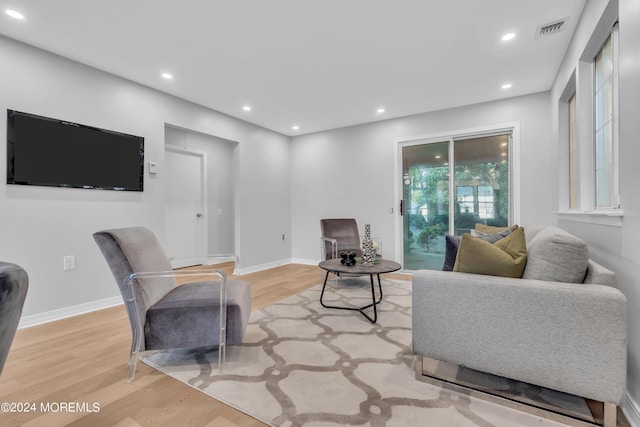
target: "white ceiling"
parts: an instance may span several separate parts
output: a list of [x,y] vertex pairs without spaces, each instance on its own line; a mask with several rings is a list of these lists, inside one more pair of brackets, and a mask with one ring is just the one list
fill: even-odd
[[[41,48],[287,135],[296,135],[549,90],[587,0],[177,0],[0,0],[0,34]],[[536,27],[568,16],[563,32],[535,39]],[[3,12],[12,8],[24,14],[25,20],[14,20]],[[507,43],[500,40],[506,32],[516,32],[516,37]],[[161,72],[173,73],[173,81],[162,79]],[[511,90],[500,89],[505,82],[513,83]],[[382,115],[375,112],[380,106],[387,110]],[[245,112],[242,105],[251,105],[252,111]],[[291,130],[294,124],[301,126],[298,131]]]

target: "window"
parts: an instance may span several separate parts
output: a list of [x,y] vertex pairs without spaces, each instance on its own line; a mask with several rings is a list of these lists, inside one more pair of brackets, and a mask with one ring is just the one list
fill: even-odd
[[[482,219],[491,219],[495,217],[494,213],[495,209],[494,189],[492,185],[479,185],[477,186],[457,186],[456,189],[457,197],[460,213],[472,214],[477,213],[478,217]],[[495,179],[495,172],[491,171],[491,179]]]
[[457,199],[461,213],[475,213],[474,204],[474,188],[470,186],[457,186],[456,190],[457,194]]
[[569,209],[578,209],[578,184],[579,180],[578,171],[577,135],[576,120],[576,96],[575,91],[569,100],[568,104],[569,118],[568,116],[569,160]]
[[558,190],[558,219],[618,227],[622,225],[623,212],[620,201],[618,130],[618,2],[608,2],[584,47],[573,70],[564,69],[561,73],[569,72],[564,88],[558,97],[558,136],[561,149],[558,153],[560,176]]
[[[493,186],[487,185],[481,185],[477,187],[478,199],[478,209],[479,217],[483,219],[489,219],[494,218],[494,190]],[[491,175],[495,176],[495,172]]]
[[594,155],[595,177],[595,208],[618,208],[617,157],[617,57],[617,26],[611,33],[594,59]]

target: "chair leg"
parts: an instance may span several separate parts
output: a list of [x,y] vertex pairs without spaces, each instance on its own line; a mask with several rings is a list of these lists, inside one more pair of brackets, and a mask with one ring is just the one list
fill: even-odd
[[616,427],[617,419],[617,406],[612,403],[604,402],[604,427]]
[[416,379],[420,379],[423,375],[423,363],[424,361],[423,356],[419,355],[414,355],[414,367],[415,377]]
[[224,372],[224,369],[226,361],[226,343],[223,343],[219,345],[218,352],[218,357],[219,355],[218,362],[218,366],[220,373]]
[[133,381],[137,364],[137,352],[132,352],[129,359],[128,366],[129,366],[127,379],[125,383],[130,383]]

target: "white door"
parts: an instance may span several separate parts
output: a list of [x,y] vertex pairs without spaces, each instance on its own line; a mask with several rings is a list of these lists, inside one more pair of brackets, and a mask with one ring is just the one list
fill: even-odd
[[[165,209],[165,237],[166,235],[165,250],[168,256],[180,258],[199,257],[206,255],[206,227],[204,191],[204,154],[167,148],[165,153],[167,192],[167,201]],[[197,264],[201,263],[196,259],[183,259],[172,262],[174,268]]]

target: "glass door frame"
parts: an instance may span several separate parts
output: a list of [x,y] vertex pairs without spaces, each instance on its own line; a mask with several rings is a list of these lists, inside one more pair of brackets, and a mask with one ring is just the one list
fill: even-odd
[[[396,259],[404,268],[404,228],[402,212],[403,194],[403,162],[402,149],[407,146],[427,144],[441,142],[449,142],[449,176],[454,177],[455,160],[453,156],[454,152],[454,141],[510,133],[511,135],[508,154],[509,168],[509,187],[510,191],[509,224],[516,224],[520,223],[520,145],[520,122],[511,122],[504,124],[480,127],[470,129],[433,134],[394,138],[395,173],[396,181],[394,188],[394,197],[397,210],[395,217],[395,247]],[[449,231],[453,226],[454,217],[453,213],[454,204],[449,202]],[[449,179],[449,194],[455,194],[455,179]]]

